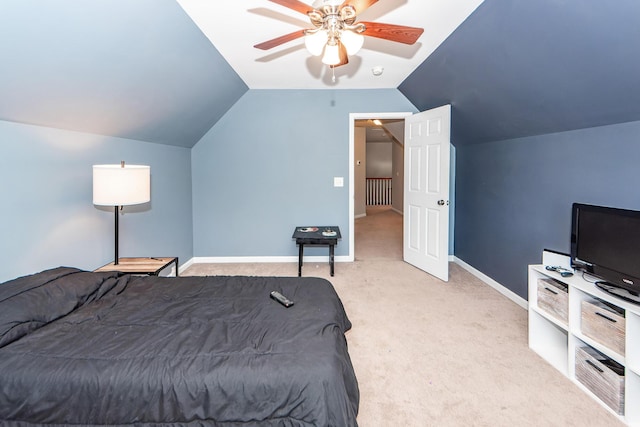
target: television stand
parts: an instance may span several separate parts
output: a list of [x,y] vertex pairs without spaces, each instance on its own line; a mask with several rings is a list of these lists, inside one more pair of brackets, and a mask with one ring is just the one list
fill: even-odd
[[[529,284],[528,303],[528,317],[529,347],[628,426],[640,427],[640,370],[640,304],[628,301],[604,288],[608,283],[597,284],[588,281],[579,274],[563,278],[558,272],[547,270],[544,265],[530,265],[528,269]],[[601,372],[590,364],[594,364],[603,371]],[[635,295],[625,295],[634,299]]]
[[594,283],[597,287],[610,294],[614,296],[622,299],[632,303],[640,305],[640,296],[638,294],[616,286],[604,281],[598,281]]

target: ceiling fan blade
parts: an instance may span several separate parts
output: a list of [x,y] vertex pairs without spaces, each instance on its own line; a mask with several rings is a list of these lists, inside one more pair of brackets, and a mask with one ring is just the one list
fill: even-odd
[[347,5],[348,5],[352,6],[355,10],[357,15],[358,14],[359,14],[377,2],[379,0],[345,0],[341,6],[339,7],[341,8]]
[[254,47],[263,50],[267,50],[285,43],[296,39],[305,36],[305,30],[299,30],[276,38],[254,45]]
[[338,49],[340,63],[333,65],[330,66],[330,68],[335,68],[344,65],[348,64],[348,56],[346,48],[339,40],[338,42]]
[[311,6],[297,0],[268,0],[280,5],[301,13],[306,15],[310,11],[315,10]]
[[365,30],[362,35],[380,38],[411,45],[415,43],[420,36],[424,32],[423,28],[412,27],[372,22],[360,22],[365,25]]

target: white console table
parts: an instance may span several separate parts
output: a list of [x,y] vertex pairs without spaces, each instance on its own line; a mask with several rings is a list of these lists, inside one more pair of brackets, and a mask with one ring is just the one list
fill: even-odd
[[[530,265],[528,269],[528,293],[529,347],[575,383],[584,391],[630,426],[640,426],[640,306],[616,297],[601,290],[594,284],[584,279],[579,271],[572,276],[563,278],[558,272],[546,270],[543,265]],[[590,347],[624,366],[624,412],[620,416],[580,382],[576,379],[576,347]],[[625,354],[621,354],[585,335],[581,326],[582,320],[581,311],[582,301],[591,301],[594,297],[612,304],[624,310],[625,316]],[[538,279],[552,278],[568,286],[568,315],[567,322],[560,320],[538,305]]]

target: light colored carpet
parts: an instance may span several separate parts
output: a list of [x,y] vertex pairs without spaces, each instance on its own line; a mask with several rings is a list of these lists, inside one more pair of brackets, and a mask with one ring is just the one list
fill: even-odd
[[[623,426],[621,422],[528,348],[526,311],[455,264],[450,264],[450,281],[445,283],[401,261],[402,216],[385,209],[373,209],[366,217],[356,220],[355,263],[336,263],[335,277],[330,277],[327,263],[304,263],[303,275],[324,277],[333,283],[353,324],[352,330],[347,333],[350,354],[359,382],[361,398],[358,420],[361,427],[412,426],[420,427],[503,426]],[[213,275],[217,274],[297,276],[297,263],[280,264],[193,264],[183,275]]]
[[387,206],[369,206],[365,217],[356,219],[354,232],[355,236],[355,260],[402,260],[402,256],[403,250],[402,245],[403,219],[402,215],[393,211]]

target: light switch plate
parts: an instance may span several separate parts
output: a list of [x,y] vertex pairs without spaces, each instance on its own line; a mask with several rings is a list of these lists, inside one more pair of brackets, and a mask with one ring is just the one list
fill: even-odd
[[342,177],[334,177],[334,187],[343,187],[344,185],[344,178]]

